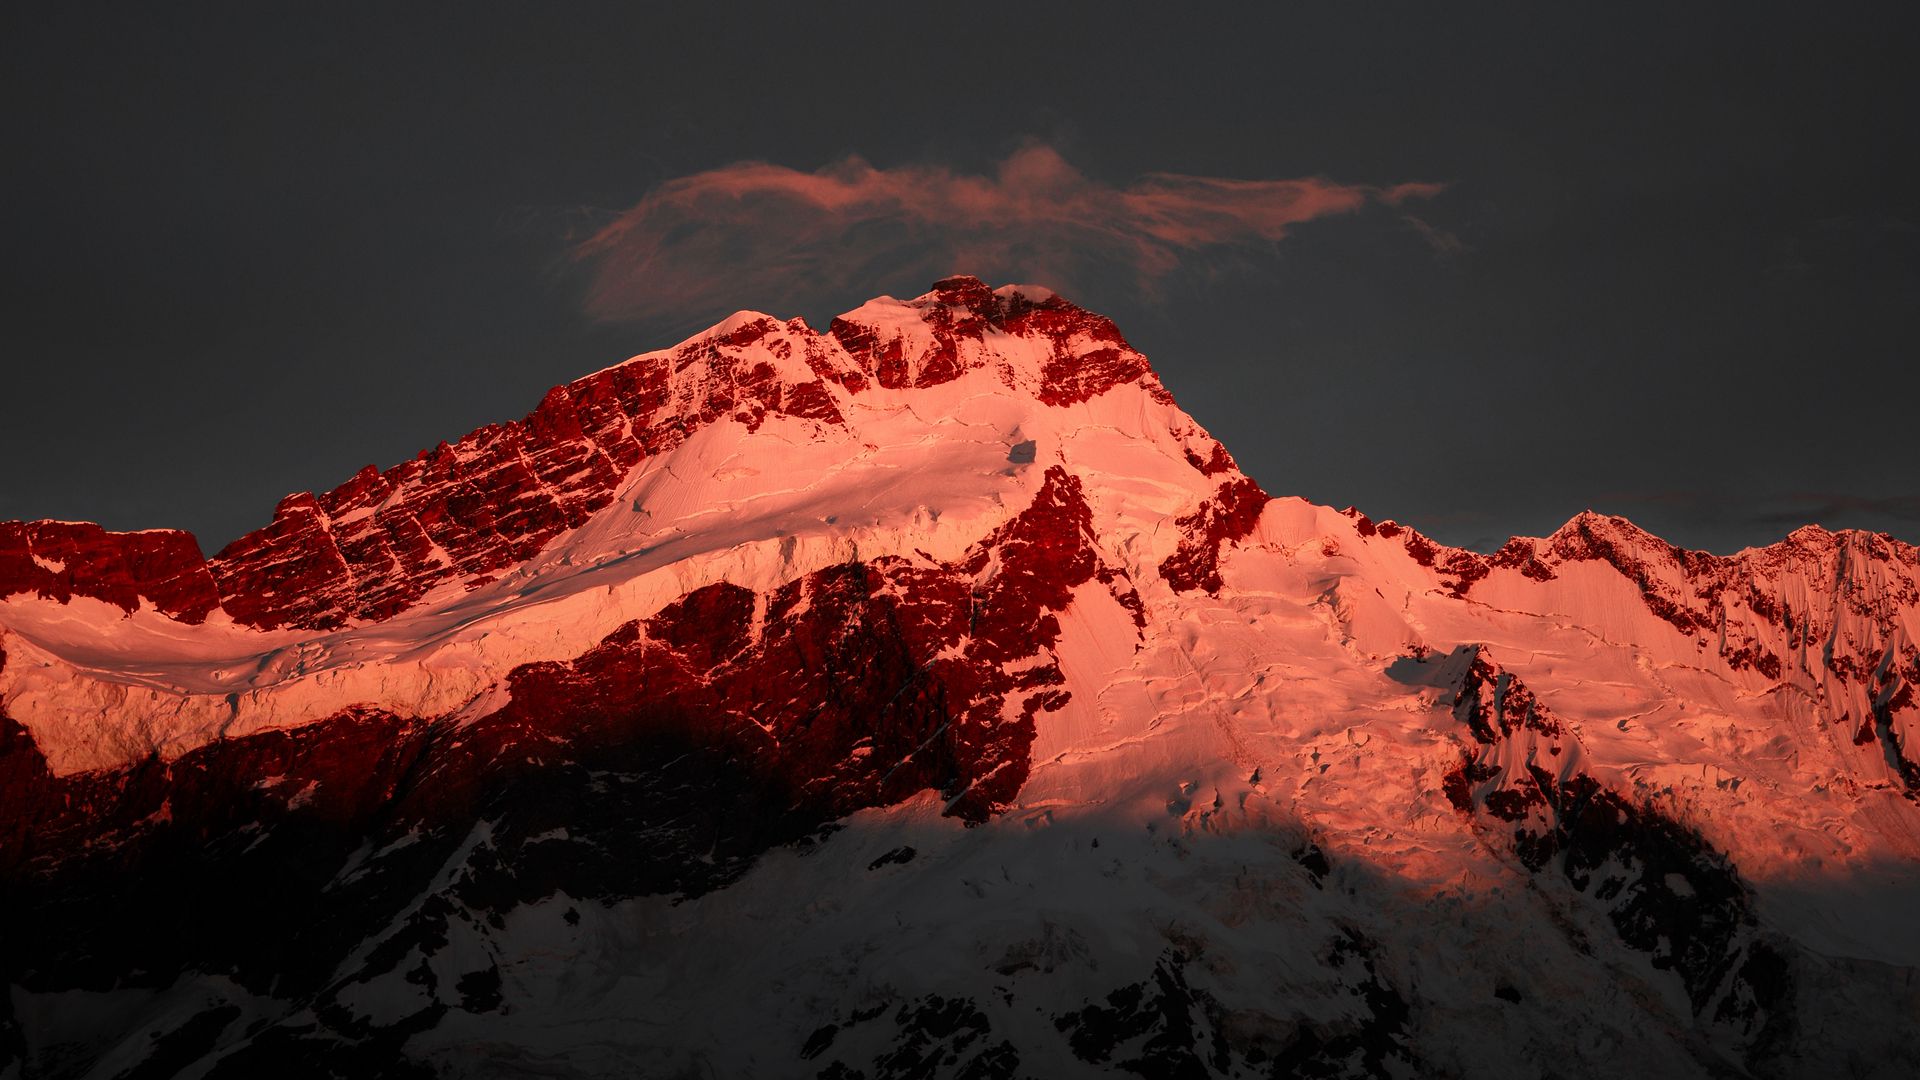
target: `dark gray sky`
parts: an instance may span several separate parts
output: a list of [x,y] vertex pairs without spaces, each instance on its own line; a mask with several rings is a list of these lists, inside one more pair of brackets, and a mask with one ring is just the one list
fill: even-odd
[[[5,410],[0,426],[0,518],[58,517],[194,529],[208,552],[266,520],[275,501],[530,409],[547,388],[750,307],[820,320],[880,292],[911,296],[948,269],[1025,280],[1072,272],[1074,300],[1113,316],[1186,406],[1266,488],[1410,522],[1448,542],[1478,545],[1549,530],[1584,507],[1625,514],[1678,542],[1719,551],[1772,540],[1802,521],[1880,529],[1920,541],[1920,478],[1914,456],[1920,301],[1920,91],[1914,6],[1652,7],[1315,5],[1288,10],[955,5],[690,11],[695,5],[517,6],[400,4],[267,13],[284,5],[131,5],[110,15],[9,5],[0,34]],[[1059,251],[1095,229],[1034,230],[1029,247],[976,247],[964,221],[826,218],[761,242],[736,219],[714,244],[671,243],[631,304],[588,304],[605,268],[573,257],[575,244],[669,185],[748,161],[845,177],[856,155],[885,180],[1013,183],[995,170],[1036,146],[1065,166],[1093,216],[1161,173],[1246,180],[1319,179],[1362,203],[1272,232],[1232,225],[1150,274],[1103,249]],[[1412,182],[1445,189],[1398,202],[1381,193]],[[794,273],[741,272],[733,292],[727,262]],[[681,236],[708,203],[680,209]]]

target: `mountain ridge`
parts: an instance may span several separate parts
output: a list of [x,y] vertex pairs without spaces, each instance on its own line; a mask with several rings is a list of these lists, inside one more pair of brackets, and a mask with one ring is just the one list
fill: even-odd
[[43,928],[4,952],[0,1049],[42,1071],[65,1059],[107,1076],[172,1053],[203,1077],[269,1069],[471,1075],[511,1060],[529,1072],[812,1075],[1521,1074],[1634,1067],[1659,1075],[1788,1075],[1868,1045],[1867,1064],[1913,1061],[1897,1043],[1920,943],[1904,913],[1920,898],[1919,562],[1891,538],[1814,530],[1728,557],[1686,551],[1602,514],[1485,554],[1440,546],[1409,527],[1266,492],[1174,400],[1111,324],[1041,289],[949,278],[916,300],[875,300],[820,331],[754,314],[558,388],[521,427],[500,424],[319,496],[290,496],[275,524],[214,556],[266,583],[231,610],[193,574],[177,533],[144,534],[153,558],[82,559],[87,526],[48,527],[75,549],[28,547],[3,529],[0,663],[0,920]]
[[[1055,340],[1035,389],[1047,404],[1072,404],[1120,382],[1149,378],[1151,392],[1166,395],[1145,359],[1129,347],[1111,323],[1042,288],[1010,285],[997,292],[971,276],[958,274],[912,302],[881,297],[832,320],[828,332],[813,331],[803,321],[742,310],[665,351],[643,354],[549,390],[535,410],[519,420],[488,424],[384,470],[370,464],[327,493],[293,492],[277,503],[271,521],[206,557],[190,532],[164,528],[113,532],[89,522],[30,520],[0,522],[0,595],[89,596],[132,610],[142,599],[180,622],[197,623],[219,609],[244,626],[334,629],[350,620],[375,621],[405,609],[441,580],[464,574],[470,582],[524,557],[603,506],[616,473],[727,412],[752,427],[769,411],[838,420],[822,379],[858,391],[868,382],[891,389],[939,385],[962,372],[956,344],[992,328],[1014,334],[1033,329]],[[1617,533],[1623,525],[1639,547],[1702,563],[1792,550],[1826,537],[1877,540],[1908,564],[1920,565],[1920,550],[1885,533],[1804,525],[1779,541],[1724,556],[1680,548],[1620,517],[1587,509],[1545,537],[1514,536],[1489,554],[1447,546],[1388,518],[1377,523],[1422,557],[1458,568],[1463,592],[1490,567],[1531,563],[1540,544],[1565,556],[1568,536],[1602,521]],[[778,372],[765,364],[740,373],[736,351],[772,337],[775,357],[797,342],[807,370]],[[705,401],[682,397],[665,416],[667,362],[679,376],[697,359],[709,375]],[[272,603],[269,580],[284,574],[321,601]],[[340,599],[337,580],[370,572],[402,579]],[[1061,356],[1062,338],[1089,331],[1106,346],[1087,355]],[[446,520],[478,510],[492,518],[490,539]],[[1218,442],[1196,465],[1210,474],[1236,468]],[[403,515],[409,501],[427,502],[436,531],[430,536],[418,512]],[[447,487],[483,488],[488,499],[457,501]],[[340,528],[372,518],[382,535]],[[544,495],[541,506],[514,507],[515,500]],[[631,427],[640,409],[655,426]],[[912,328],[902,309],[921,316]],[[1366,528],[1373,520],[1349,507]],[[410,501],[409,487],[427,489]]]

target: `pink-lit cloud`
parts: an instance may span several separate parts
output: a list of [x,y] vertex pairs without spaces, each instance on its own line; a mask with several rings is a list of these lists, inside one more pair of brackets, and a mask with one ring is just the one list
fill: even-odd
[[752,303],[805,304],[838,294],[864,295],[889,282],[918,285],[955,271],[1069,289],[1085,275],[1117,273],[1149,295],[1170,275],[1203,252],[1270,246],[1300,223],[1377,204],[1393,207],[1435,195],[1439,185],[1410,182],[1386,187],[1337,183],[1323,178],[1248,180],[1156,173],[1119,187],[1085,176],[1048,145],[1029,145],[1003,160],[991,175],[970,175],[932,164],[880,169],[855,156],[811,173],[759,162],[740,163],[667,181],[577,246],[575,256],[589,267],[587,311],[604,321],[706,315],[718,307]]

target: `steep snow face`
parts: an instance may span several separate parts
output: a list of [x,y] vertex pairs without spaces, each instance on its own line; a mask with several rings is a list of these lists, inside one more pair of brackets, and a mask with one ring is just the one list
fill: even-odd
[[[1268,494],[1180,409],[1110,323],[1041,289],[952,278],[914,300],[878,299],[816,330],[753,313],[555,390],[533,414],[324,493],[289,497],[268,527],[204,561],[175,534],[117,535],[49,522],[0,527],[0,866],[17,886],[11,916],[49,928],[7,968],[29,991],[15,1032],[24,1057],[105,1039],[132,1062],[158,1042],[238,1075],[311,1054],[347,1072],[402,1055],[457,1074],[516,1067],[604,1074],[1042,1075],[1447,1074],[1790,1072],[1852,1049],[1893,1062],[1920,942],[1908,913],[1920,902],[1918,552],[1887,537],[1802,529],[1778,545],[1723,557],[1685,551],[1598,514],[1486,555],[1442,547],[1407,527]],[[100,1031],[78,1030],[79,985],[114,985],[133,969],[153,988],[89,1002]],[[292,867],[302,882],[273,913],[236,901]],[[104,912],[131,905],[153,925],[103,937]],[[126,864],[155,882],[127,904]]]
[[[1908,732],[1920,719],[1909,690],[1916,672],[1916,550],[1887,537],[1804,528],[1777,545],[1724,557],[1681,551],[1617,519],[1585,514],[1546,540],[1516,539],[1492,557],[1446,549],[1403,527],[1282,498],[1268,507],[1254,546],[1228,559],[1222,596],[1236,601],[1278,579],[1300,602],[1317,591],[1334,635],[1356,656],[1429,656],[1482,645],[1575,737],[1565,744],[1585,775],[1635,804],[1679,822],[1736,864],[1774,924],[1829,954],[1910,963],[1920,959],[1920,936],[1902,913],[1920,900],[1920,826]],[[1373,721],[1365,737],[1380,739],[1391,729]],[[1549,769],[1562,781],[1563,758]]]

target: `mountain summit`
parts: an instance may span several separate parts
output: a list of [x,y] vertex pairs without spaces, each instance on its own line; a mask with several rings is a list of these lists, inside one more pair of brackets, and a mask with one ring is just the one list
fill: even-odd
[[529,415],[279,504],[270,523],[206,559],[189,534],[42,521],[0,524],[0,922],[0,1077],[181,1075],[906,1076],[1657,1075],[1904,1075],[1920,1068],[1902,1023],[1916,1013],[1920,890],[1920,551],[1885,536],[1800,529],[1778,545],[1723,557],[1678,549],[1620,519],[1593,514],[1486,554],[1443,547],[1405,526],[1266,493],[1183,411],[1111,322],[1043,289],[953,277],[913,300],[876,299],[818,329],[754,312],[552,390]]

